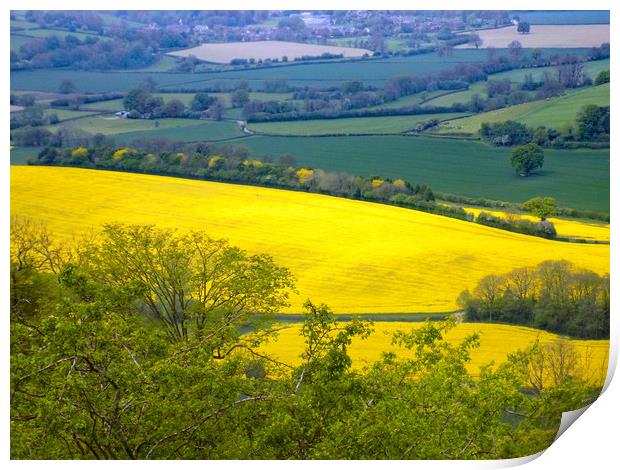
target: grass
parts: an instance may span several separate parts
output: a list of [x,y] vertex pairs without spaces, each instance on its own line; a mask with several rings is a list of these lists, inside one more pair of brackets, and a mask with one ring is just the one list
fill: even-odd
[[[262,89],[264,79],[286,79],[290,85],[307,86],[305,85],[336,86],[345,81],[358,79],[375,86],[382,86],[386,78],[402,75],[425,75],[454,67],[458,63],[487,61],[487,52],[483,50],[468,49],[455,51],[450,57],[441,57],[433,53],[413,56],[326,63],[298,64],[287,66],[277,66],[257,69],[233,70],[211,73],[164,73],[131,71],[99,72],[56,70],[51,69],[11,72],[11,90],[22,90],[56,91],[62,79],[72,79],[80,92],[126,91],[148,77],[153,78],[160,87],[187,87],[198,88],[218,84],[228,84],[232,80],[246,80],[253,89]],[[583,54],[587,49],[572,51]]]
[[268,253],[280,264],[289,268],[297,278],[299,293],[293,296],[287,313],[299,313],[306,298],[328,304],[337,313],[445,312],[456,310],[456,297],[464,288],[473,288],[481,277],[491,273],[502,273],[519,266],[534,265],[547,259],[567,259],[582,267],[605,273],[609,271],[609,245],[591,245],[557,242],[503,231],[471,223],[402,208],[307,193],[175,178],[72,168],[13,166],[11,170],[11,212],[47,222],[51,230],[60,236],[69,237],[111,221],[130,223],[151,223],[180,230],[205,229],[214,237],[228,238],[230,242],[254,253]]
[[10,150],[10,165],[27,165],[30,159],[35,159],[38,155],[38,154],[42,149],[42,147],[12,147]]
[[33,38],[28,37],[15,34],[10,34],[10,47],[11,51],[19,52],[21,46],[33,40]]
[[[169,128],[177,128],[189,126],[204,125],[208,125],[211,121],[202,121],[191,119],[172,119],[168,118],[156,120],[130,119],[120,118],[110,115],[102,115],[104,116],[89,117],[73,121],[65,125],[86,131],[94,134],[99,133],[106,135],[113,135],[131,132],[140,131],[163,130]],[[63,124],[48,127],[49,130],[55,131]]]
[[610,100],[610,88],[608,84],[569,91],[561,96],[545,100],[534,101],[479,114],[458,120],[447,122],[442,129],[445,132],[457,132],[474,134],[478,132],[483,122],[493,123],[510,120],[517,121],[534,128],[542,126],[555,129],[567,134],[569,129],[576,127],[576,116],[582,107],[589,104],[594,104],[600,106],[609,106]]
[[300,136],[346,134],[399,134],[413,129],[417,125],[431,119],[446,120],[467,115],[464,113],[446,113],[442,114],[429,114],[398,116],[389,116],[354,118],[331,119],[262,123],[249,123],[248,127],[252,130],[260,133],[276,135],[302,135]]
[[113,99],[115,100],[100,101],[81,105],[79,109],[85,110],[106,111],[115,112],[120,111],[124,109],[123,103],[123,99]]
[[10,27],[11,29],[15,28],[22,29],[34,29],[39,28],[39,25],[36,23],[21,19],[11,19],[10,22]]
[[[471,361],[468,365],[469,373],[476,374],[480,367],[493,361],[496,365],[505,362],[509,354],[525,349],[538,340],[543,345],[555,343],[560,337],[554,334],[530,328],[499,324],[477,323],[461,323],[446,334],[446,339],[455,346],[474,333],[480,333],[480,347],[471,351]],[[381,359],[381,352],[394,352],[401,358],[412,358],[416,352],[391,344],[391,336],[398,330],[407,332],[420,327],[421,323],[399,322],[378,322],[373,325],[374,332],[366,339],[354,338],[348,351],[353,360],[353,367],[359,369]],[[285,363],[296,365],[302,364],[300,356],[305,348],[299,324],[279,329],[277,340],[261,345],[261,351]],[[609,351],[609,340],[569,340],[582,358],[589,358],[588,372],[590,382],[601,386],[606,376]]]
[[51,108],[45,110],[44,113],[45,116],[56,115],[61,122],[69,119],[73,119],[86,117],[95,114],[93,111],[83,111],[63,109]]
[[609,150],[579,150],[565,151],[545,149],[545,160],[543,170],[527,178],[517,176],[509,165],[511,149],[492,147],[480,142],[425,137],[395,136],[325,137],[286,137],[254,136],[237,141],[249,148],[255,156],[291,154],[302,165],[332,171],[344,171],[354,175],[377,175],[393,178],[403,178],[415,183],[428,183],[434,190],[476,197],[480,196],[514,202],[522,202],[538,195],[554,196],[560,206],[609,212]]
[[195,125],[187,125],[179,127],[171,127],[160,129],[141,131],[128,132],[115,136],[116,142],[125,142],[129,143],[137,139],[148,138],[164,138],[176,141],[186,142],[209,141],[217,141],[230,139],[243,135],[237,124],[229,122],[205,121],[198,121],[194,120]]

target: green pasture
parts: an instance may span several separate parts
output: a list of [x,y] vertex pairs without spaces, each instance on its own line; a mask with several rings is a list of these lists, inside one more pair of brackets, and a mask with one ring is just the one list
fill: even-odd
[[261,133],[275,135],[302,135],[300,136],[346,134],[399,134],[412,130],[419,124],[431,119],[447,120],[466,115],[465,113],[445,113],[441,114],[430,114],[352,118],[330,119],[280,122],[250,123],[247,125],[251,130]]
[[509,164],[511,149],[491,147],[481,142],[411,136],[312,137],[288,137],[254,136],[233,141],[246,146],[257,156],[290,154],[297,160],[298,164],[330,171],[344,171],[356,175],[377,175],[393,178],[404,178],[414,183],[428,183],[434,190],[474,197],[484,197],[515,202],[521,202],[538,195],[554,196],[561,206],[602,211],[609,211],[609,150],[545,150],[545,162],[542,170],[527,178],[517,176]]
[[482,123],[486,122],[490,123],[511,120],[520,122],[534,128],[543,126],[567,133],[569,128],[574,127],[577,114],[583,106],[590,104],[601,106],[608,106],[610,102],[610,87],[608,83],[600,86],[589,87],[570,91],[559,97],[525,103],[467,117],[446,123],[442,128],[442,132],[477,133]]

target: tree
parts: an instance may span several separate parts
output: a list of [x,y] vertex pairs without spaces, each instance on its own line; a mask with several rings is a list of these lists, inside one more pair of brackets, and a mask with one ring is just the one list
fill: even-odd
[[602,70],[597,76],[594,82],[594,85],[599,85],[610,82],[610,70]]
[[583,106],[579,112],[576,119],[578,127],[579,138],[583,140],[609,139],[610,127],[610,106],[602,106],[600,107],[592,104]]
[[233,107],[238,108],[242,107],[250,101],[250,96],[247,90],[242,88],[240,88],[235,90],[235,91],[231,93],[231,102]]
[[583,85],[585,78],[583,62],[577,57],[571,57],[557,68],[558,76],[558,80],[565,88],[575,88]]
[[471,33],[468,37],[468,42],[473,45],[474,45],[477,50],[483,43],[483,41],[478,33]]
[[517,30],[518,32],[523,34],[531,32],[530,31],[530,24],[527,22],[523,21],[519,21],[518,25],[517,26]]
[[123,101],[123,105],[125,110],[130,111],[134,110],[142,113],[145,108],[146,102],[151,95],[142,88],[134,88],[128,92]]
[[557,206],[556,201],[553,197],[535,197],[523,203],[523,208],[538,217],[542,220],[544,220],[548,217],[556,215],[558,210]]
[[521,57],[523,51],[522,44],[518,41],[515,40],[508,44],[508,50],[509,54],[514,58],[512,59],[517,59]]
[[206,93],[202,92],[200,93],[196,93],[193,98],[190,106],[193,111],[205,111],[218,99],[209,95]]
[[65,79],[63,80],[62,80],[59,86],[59,93],[63,94],[67,94],[74,93],[77,89],[77,88],[73,81],[69,79]]
[[184,104],[180,100],[176,99],[172,99],[165,103],[163,110],[164,115],[172,118],[182,116],[185,112],[186,108]]
[[519,175],[524,176],[529,176],[535,169],[542,168],[544,161],[544,155],[541,147],[534,143],[527,143],[529,144],[522,145],[513,149],[512,156],[510,161],[512,166]]

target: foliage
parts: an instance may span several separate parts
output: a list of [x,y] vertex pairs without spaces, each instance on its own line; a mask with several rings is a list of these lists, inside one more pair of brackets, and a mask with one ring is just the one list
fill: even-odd
[[610,106],[585,105],[580,111],[576,119],[578,127],[579,137],[584,140],[609,139],[610,129]]
[[[72,262],[64,262],[57,273],[50,273],[32,264],[19,264],[47,243],[38,244],[14,224],[11,266],[19,274],[11,285],[11,457],[18,459],[303,459],[383,458],[422,459],[515,457],[540,451],[551,443],[562,411],[582,406],[594,398],[596,391],[580,380],[562,378],[557,385],[545,386],[529,399],[520,386],[541,369],[552,374],[536,350],[516,354],[496,369],[486,365],[475,377],[466,371],[471,350],[479,346],[477,334],[454,346],[444,338],[455,322],[428,323],[419,329],[397,332],[392,341],[416,353],[406,360],[389,353],[363,373],[353,371],[348,349],[354,338],[366,338],[372,325],[358,320],[343,324],[337,323],[328,307],[307,303],[302,334],[306,344],[301,365],[296,368],[254,351],[273,331],[267,326],[251,328],[246,334],[223,335],[220,316],[181,341],[171,337],[161,319],[148,319],[143,310],[145,290],[138,283],[120,284],[98,274],[108,269],[108,251],[82,264],[79,256]],[[505,418],[509,412],[523,417],[514,424]],[[26,304],[29,312],[14,307]]]
[[527,201],[523,204],[523,208],[543,220],[549,217],[556,215],[558,211],[557,205],[555,199],[551,197],[536,197]]
[[544,161],[544,155],[542,149],[537,144],[529,143],[515,148],[512,151],[512,156],[510,161],[511,165],[517,173],[524,176],[529,176],[535,169],[542,168]]
[[594,83],[594,85],[599,85],[610,82],[610,70],[602,70],[596,77]]
[[600,276],[591,271],[578,269],[567,261],[546,261],[533,268],[518,268],[505,275],[489,275],[481,280],[471,294],[467,289],[458,299],[468,321],[495,321],[528,326],[580,338],[609,338],[610,286],[610,275]]
[[532,135],[532,131],[520,122],[510,121],[491,123],[483,122],[479,130],[481,137],[497,146],[511,146],[525,144],[531,141]]

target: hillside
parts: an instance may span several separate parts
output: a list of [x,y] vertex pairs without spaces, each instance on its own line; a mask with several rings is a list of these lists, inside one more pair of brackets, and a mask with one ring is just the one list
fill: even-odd
[[438,312],[456,310],[456,297],[465,288],[471,288],[486,274],[506,272],[515,267],[530,266],[548,259],[568,259],[583,267],[602,273],[609,272],[609,246],[562,243],[511,233],[457,220],[401,208],[305,193],[173,178],[80,169],[41,167],[11,167],[11,212],[46,221],[53,232],[68,237],[111,221],[130,223],[149,223],[182,229],[207,229],[212,236],[228,238],[231,243],[252,251],[269,253],[281,264],[290,268],[296,276],[299,295],[295,296],[289,312],[299,312],[304,299],[327,303],[338,313]]
[[575,127],[575,120],[578,112],[584,105],[593,104],[600,106],[610,106],[610,83],[567,92],[561,96],[544,100],[534,101],[487,112],[464,118],[446,122],[441,128],[441,132],[464,132],[474,134],[480,129],[481,123],[485,122],[490,123],[511,120],[521,122],[532,128],[543,126],[555,129],[565,133],[570,127]]

